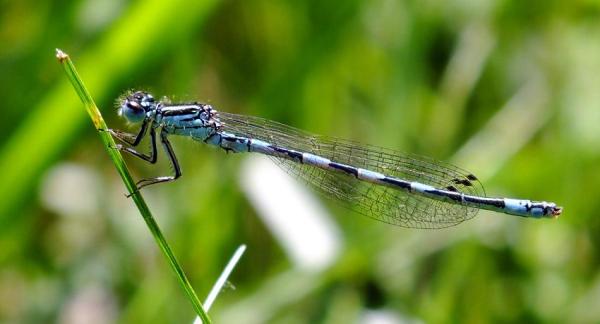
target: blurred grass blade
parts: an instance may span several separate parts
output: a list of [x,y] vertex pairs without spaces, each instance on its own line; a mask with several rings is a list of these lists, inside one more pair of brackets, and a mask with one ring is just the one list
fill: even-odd
[[[219,293],[223,288],[228,278],[242,256],[246,249],[246,245],[240,245],[236,250],[221,274],[216,282],[205,300],[204,305],[207,311],[209,310],[213,303],[216,299]],[[193,324],[199,324],[204,322],[197,316]]]
[[217,296],[219,292],[220,292],[226,281],[242,256],[246,249],[246,245],[241,245],[235,252],[228,263],[207,297],[204,304],[207,310],[209,310]]
[[[180,283],[187,294],[198,315],[204,323],[212,323],[204,310],[194,290],[161,232],[141,194],[136,188],[136,186],[126,166],[121,154],[118,150],[112,148],[117,145],[111,135],[105,131],[98,131],[104,145],[117,169],[119,174],[124,182],[127,189],[160,248],[176,275]],[[57,48],[56,53],[57,58],[62,65],[68,77],[77,93],[84,104],[97,130],[104,129],[108,129],[100,113],[91,96],[85,87],[74,66],[68,55]]]

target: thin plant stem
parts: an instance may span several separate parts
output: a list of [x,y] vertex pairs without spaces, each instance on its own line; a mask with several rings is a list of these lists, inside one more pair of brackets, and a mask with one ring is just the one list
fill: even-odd
[[[236,250],[232,256],[224,269],[218,279],[213,286],[210,292],[206,298],[203,305],[208,312],[213,303],[222,289],[233,270],[242,256],[246,249],[246,245],[242,244]],[[204,322],[197,316],[193,324],[200,324]]]
[[74,65],[68,55],[59,49],[56,49],[56,57],[63,67],[76,92],[79,96],[92,120],[94,125],[97,130],[106,149],[125,185],[131,197],[164,255],[175,274],[193,306],[198,316],[202,319],[203,323],[211,323],[210,319],[205,311],[194,290],[164,237],[141,194],[137,189],[136,185],[127,167],[119,150],[114,149],[116,145],[115,141],[109,133],[101,130],[106,130],[107,126],[102,117],[90,94],[87,90],[77,72]]

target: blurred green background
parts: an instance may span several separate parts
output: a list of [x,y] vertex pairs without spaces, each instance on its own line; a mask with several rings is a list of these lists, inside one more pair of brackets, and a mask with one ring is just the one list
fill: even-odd
[[[222,292],[210,314],[217,323],[334,323],[387,321],[464,322],[517,321],[600,322],[599,236],[600,224],[600,1],[327,1],[133,1],[101,0],[51,1],[3,1],[0,5],[0,85],[2,96],[0,127],[0,322],[122,323],[192,322],[194,312],[130,200],[83,108],[53,54],[57,46],[70,54],[111,128],[127,128],[116,114],[114,100],[127,89],[141,88],[179,100],[210,101],[218,110],[261,116],[317,133],[347,138],[449,161],[478,174],[490,195],[555,201],[565,208],[558,220],[530,220],[487,212],[453,228],[435,231],[398,228],[358,216],[322,199],[338,229],[343,246],[338,257],[319,272],[304,270],[292,262],[286,249],[274,238],[241,188],[239,178],[246,156],[232,155],[181,139],[173,140],[185,175],[176,183],[148,188],[143,193],[201,298],[205,296],[235,248],[244,242],[249,248],[230,280],[232,286]],[[169,173],[165,160],[154,167],[126,157],[137,178]]]

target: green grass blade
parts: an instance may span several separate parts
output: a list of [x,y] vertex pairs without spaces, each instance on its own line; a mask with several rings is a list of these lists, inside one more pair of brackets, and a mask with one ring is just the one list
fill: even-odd
[[203,323],[211,323],[209,318],[185,274],[182,268],[177,261],[175,256],[170,248],[151,213],[140,192],[136,190],[136,186],[127,168],[120,152],[113,148],[117,145],[111,135],[105,131],[99,131],[102,129],[108,129],[100,113],[91,96],[84,85],[68,55],[57,48],[56,57],[62,65],[68,77],[77,93],[84,104],[98,132],[105,147],[126,187],[161,250],[165,256],[192,304],[198,316],[202,319]]

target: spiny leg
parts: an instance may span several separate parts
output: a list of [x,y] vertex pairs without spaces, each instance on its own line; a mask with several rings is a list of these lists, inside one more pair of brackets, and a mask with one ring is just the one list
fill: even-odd
[[116,149],[129,153],[146,161],[150,163],[155,164],[157,161],[158,154],[157,153],[156,137],[155,128],[150,129],[151,149],[150,153],[148,154],[141,153],[129,147],[125,147],[121,144],[117,144]]
[[132,146],[137,146],[142,140],[146,133],[149,123],[146,121],[144,121],[137,135],[129,133],[124,132],[119,130],[109,129],[103,131],[107,131],[116,138],[121,141]]
[[160,183],[173,181],[180,177],[182,173],[178,162],[176,156],[170,143],[167,137],[168,134],[162,129],[160,135],[162,144],[164,149],[167,154],[170,161],[174,169],[175,173],[173,176],[164,176],[153,178],[139,180],[136,184],[138,190],[144,187],[155,184]]

